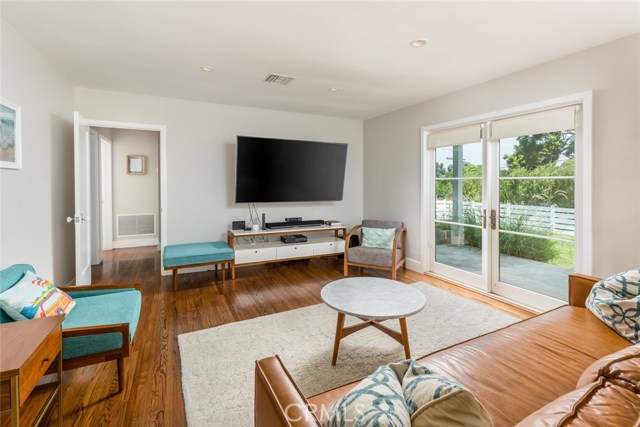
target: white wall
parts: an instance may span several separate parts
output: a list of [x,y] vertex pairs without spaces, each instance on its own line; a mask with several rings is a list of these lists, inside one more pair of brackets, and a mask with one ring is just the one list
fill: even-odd
[[364,215],[373,218],[401,219],[406,222],[409,234],[408,257],[418,261],[420,245],[420,127],[426,126],[594,89],[593,146],[593,274],[602,276],[638,266],[640,260],[640,205],[639,188],[640,178],[640,34],[632,36],[546,63],[436,99],[365,121],[364,182]]
[[168,244],[217,240],[226,240],[226,231],[233,220],[249,220],[247,206],[234,204],[236,135],[313,140],[348,143],[347,171],[345,179],[344,200],[340,202],[259,204],[258,210],[267,214],[267,221],[277,221],[289,216],[301,216],[306,219],[339,219],[351,225],[361,222],[363,205],[363,123],[359,120],[172,99],[82,88],[76,88],[76,107],[86,119],[119,121],[161,125],[165,125],[167,130],[168,232]]
[[[112,159],[113,195],[113,235],[114,247],[122,247],[122,241],[158,239],[160,226],[159,217],[159,132],[121,129],[112,129],[111,136],[113,155]],[[145,236],[133,236],[117,237],[117,215],[136,214],[152,214],[156,214],[156,234]],[[127,155],[146,155],[146,175],[133,175],[127,174]]]
[[67,283],[74,277],[74,226],[65,222],[66,217],[73,214],[73,116],[74,94],[73,85],[62,76],[6,22],[0,21],[2,58],[0,82],[0,96],[22,106],[23,166],[21,170],[0,169],[0,267],[4,268],[15,263],[31,263],[38,273],[62,285]]

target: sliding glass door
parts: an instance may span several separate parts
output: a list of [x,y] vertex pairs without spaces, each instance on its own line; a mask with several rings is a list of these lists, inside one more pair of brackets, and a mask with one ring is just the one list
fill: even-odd
[[574,271],[576,230],[576,169],[575,162],[576,140],[576,105],[429,133],[427,139],[429,194],[429,271],[478,288],[539,308],[550,308],[567,301],[567,275]]
[[486,209],[483,194],[485,186],[485,169],[484,164],[485,152],[481,124],[442,132],[431,137],[433,147],[431,154],[433,170],[431,208],[432,221],[430,229],[432,246],[431,270],[479,288],[486,289],[486,253],[483,249],[483,243],[487,236],[482,225],[483,213]]

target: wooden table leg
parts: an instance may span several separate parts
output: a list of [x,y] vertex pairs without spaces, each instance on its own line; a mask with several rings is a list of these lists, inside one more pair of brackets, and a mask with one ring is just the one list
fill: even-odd
[[173,269],[173,286],[175,292],[177,289],[177,279],[178,269]]
[[402,339],[405,352],[405,358],[407,359],[411,359],[410,348],[408,333],[407,329],[406,318],[400,318],[399,320],[400,324]]
[[58,395],[58,427],[63,427],[63,402],[62,379],[62,373],[63,369],[62,356],[62,351],[58,355],[58,359],[57,364],[58,362],[57,373],[57,379],[59,388]]
[[336,366],[337,359],[339,348],[340,341],[342,337],[342,333],[345,321],[345,313],[338,313],[337,323],[336,327],[336,331],[332,361],[332,366]]

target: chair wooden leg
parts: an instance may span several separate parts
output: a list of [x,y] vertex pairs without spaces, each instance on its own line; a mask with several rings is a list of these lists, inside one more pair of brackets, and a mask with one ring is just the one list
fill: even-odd
[[227,263],[225,262],[226,263],[222,263],[221,268],[222,279],[222,283],[223,285],[225,284],[225,280],[226,274]]
[[124,360],[122,357],[117,359],[117,364],[118,386],[118,393],[122,392],[124,388],[125,382]]
[[347,262],[347,258],[345,255],[344,264],[344,277],[348,277],[348,269],[349,267]]
[[391,272],[391,276],[392,280],[396,280],[397,276],[397,270],[394,266],[394,268],[392,268]]

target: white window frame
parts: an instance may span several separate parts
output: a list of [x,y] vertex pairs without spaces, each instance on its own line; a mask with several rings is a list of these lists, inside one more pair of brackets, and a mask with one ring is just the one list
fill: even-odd
[[[491,121],[561,107],[578,104],[582,106],[582,113],[576,127],[576,143],[575,154],[576,162],[575,181],[576,189],[575,196],[576,218],[575,253],[575,271],[586,274],[592,274],[593,256],[592,187],[592,141],[593,91],[587,91],[574,94],[452,121],[421,127],[421,148],[420,253],[420,259],[424,273],[430,271],[431,263],[434,258],[433,237],[430,228],[434,218],[430,203],[434,185],[433,151],[427,149],[427,139],[429,134],[452,128],[481,123],[490,124]],[[531,305],[538,308],[546,309],[559,305],[560,300],[542,298],[542,301],[533,301]],[[490,269],[483,266],[483,274],[487,292],[492,288],[492,284],[495,280],[487,276]],[[485,153],[485,166],[493,167],[495,153]],[[485,176],[483,192],[488,191],[495,183],[487,181]],[[483,291],[484,286],[477,283],[474,287],[480,287]],[[483,134],[483,140],[487,138],[486,130]],[[483,233],[483,248],[485,239]]]

